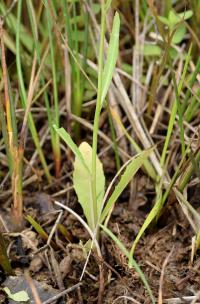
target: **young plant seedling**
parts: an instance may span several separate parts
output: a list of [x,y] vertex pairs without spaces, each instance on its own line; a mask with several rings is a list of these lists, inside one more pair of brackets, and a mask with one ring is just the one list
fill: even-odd
[[96,190],[97,196],[94,204],[92,193],[93,180],[92,177],[92,148],[87,142],[82,142],[79,147],[75,144],[70,136],[63,128],[59,128],[59,129],[54,126],[56,131],[60,136],[67,144],[75,155],[74,169],[73,176],[73,182],[75,191],[78,197],[78,200],[81,205],[89,227],[94,232],[98,225],[104,221],[112,209],[115,203],[121,194],[138,170],[142,166],[149,156],[153,148],[143,151],[135,156],[125,164],[125,168],[124,172],[121,176],[111,196],[107,199],[108,194],[111,187],[108,187],[109,190],[105,193],[105,178],[102,163],[96,155]]
[[120,22],[118,13],[116,13],[114,18],[110,41],[107,54],[107,59],[103,68],[105,29],[105,16],[107,9],[104,4],[102,6],[101,37],[99,59],[98,85],[97,102],[94,122],[93,141],[93,145],[92,147],[86,142],[81,143],[79,147],[75,144],[71,137],[65,130],[54,125],[55,130],[71,149],[75,156],[73,179],[74,188],[78,197],[78,200],[81,205],[88,224],[92,231],[98,235],[98,225],[103,222],[111,211],[118,198],[138,170],[144,164],[153,149],[151,149],[142,152],[133,158],[126,164],[124,172],[109,199],[106,198],[111,187],[107,188],[109,189],[105,195],[105,178],[102,164],[97,156],[97,142],[98,126],[100,114],[105,99],[111,82],[118,54]]

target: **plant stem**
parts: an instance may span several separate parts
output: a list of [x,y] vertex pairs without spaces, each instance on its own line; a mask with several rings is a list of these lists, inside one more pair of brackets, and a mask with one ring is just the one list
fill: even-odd
[[[5,103],[6,121],[7,125],[7,132],[3,134],[8,137],[7,143],[8,141],[9,156],[8,158],[9,160],[12,187],[13,202],[12,213],[17,228],[21,227],[22,221],[23,202],[22,191],[22,165],[23,155],[24,151],[18,147],[17,140],[17,131],[15,121],[15,114],[14,107],[12,102],[11,95],[8,78],[7,71],[7,67],[5,54],[4,37],[3,22],[1,19],[0,29],[1,51],[1,57],[3,76],[4,85]],[[3,105],[1,108],[3,109]]]
[[103,75],[104,55],[104,47],[105,25],[105,5],[104,0],[102,0],[101,5],[101,28],[100,39],[99,58],[98,79],[97,101],[96,106],[94,121],[93,136],[92,157],[92,193],[93,199],[94,221],[96,225],[98,219],[97,208],[97,203],[96,182],[96,161],[97,147],[98,133],[99,121],[101,109],[102,84],[103,79]]
[[[53,31],[52,17],[51,15],[49,3],[48,1],[45,1],[45,3],[47,11],[47,18],[48,32],[50,47],[51,64],[53,81],[53,101],[54,106],[53,115],[53,123],[54,123],[59,127],[60,120],[59,113],[58,91],[57,84],[57,74],[55,60],[55,56],[54,43],[52,31]],[[57,134],[54,129],[52,133],[53,137],[52,139],[53,141],[53,151],[54,155],[55,171],[57,179],[60,176],[61,164],[60,140],[58,134]]]

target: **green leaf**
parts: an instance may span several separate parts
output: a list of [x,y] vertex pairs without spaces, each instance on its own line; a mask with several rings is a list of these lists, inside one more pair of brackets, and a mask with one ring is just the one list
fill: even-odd
[[[27,214],[26,219],[32,226],[44,241],[47,241],[49,236],[48,235],[39,223],[34,220],[29,214],[28,216]],[[51,244],[54,249],[57,249],[57,247],[56,243],[51,240]]]
[[[153,303],[155,304],[155,300],[151,289],[147,280],[145,276],[137,262],[135,261],[133,257],[132,258],[131,260],[132,264],[131,268],[134,267],[139,276],[148,292],[152,302]],[[101,227],[116,244],[126,257],[129,258],[129,253],[128,251],[120,240],[109,230],[106,226],[100,225]]]
[[186,11],[182,13],[180,13],[178,14],[179,18],[186,20],[192,17],[193,15],[193,14],[192,10],[187,10],[189,11]]
[[195,232],[196,236],[195,237],[195,246],[194,255],[196,252],[200,247],[200,215],[198,211],[190,204],[184,196],[178,189],[174,188],[174,192],[179,203],[182,208],[183,212],[188,220],[190,224]]
[[168,18],[167,18],[163,16],[159,16],[159,20],[164,24],[168,26],[170,29],[175,28],[173,27],[181,21],[184,21],[192,17],[193,13],[191,10],[186,11],[179,14],[176,14],[172,9],[169,13]]
[[72,139],[69,133],[63,128],[59,128],[54,124],[53,126],[55,130],[59,135],[65,142],[69,147],[74,154],[81,162],[85,168],[87,171],[88,169],[87,165],[79,149]]
[[[121,121],[120,117],[118,115],[114,109],[110,109],[112,116],[116,123],[117,123],[118,127],[120,127],[122,131],[132,145],[137,154],[142,152],[142,150],[138,144],[135,141],[132,136],[130,136],[126,129]],[[146,160],[144,160],[143,166],[150,177],[154,180],[158,179],[157,178],[156,172],[151,163],[147,158]]]
[[172,47],[170,47],[169,51],[169,55],[171,59],[177,58],[175,57],[179,54],[178,53],[177,49],[176,49]]
[[184,37],[186,32],[186,28],[184,24],[183,24],[179,26],[173,36],[172,41],[173,44],[178,44],[182,41]]
[[[169,143],[173,129],[175,120],[176,118],[176,114],[178,109],[177,98],[176,98],[172,106],[170,117],[168,125],[167,132],[163,149],[160,162],[161,166],[164,167],[165,159],[166,159],[167,151]],[[190,46],[185,62],[183,69],[182,75],[178,85],[178,95],[177,97],[179,98],[185,80],[186,74],[190,60],[191,53],[192,49],[191,46]]]
[[6,47],[10,49],[13,54],[16,54],[16,48],[14,43],[12,39],[8,33],[6,31],[4,34],[4,39]]
[[[187,211],[186,214],[186,216],[189,220],[189,216],[192,220],[193,225],[192,226],[196,233],[197,235],[200,229],[200,215],[196,209],[192,206],[184,196],[178,189],[174,188],[174,192],[178,201],[182,208],[182,205],[184,205]],[[184,209],[183,212],[185,213]]]
[[101,93],[101,105],[103,105],[103,103],[107,94],[113,75],[117,59],[119,47],[119,38],[120,24],[120,20],[119,15],[117,12],[114,17],[113,26],[111,34],[111,36],[109,44],[107,58],[103,72],[102,95]]
[[95,15],[99,14],[101,10],[101,5],[98,3],[91,3],[91,7],[92,11]]
[[41,237],[43,240],[47,241],[48,239],[48,235],[45,231],[41,226],[40,224],[35,221],[32,217],[33,216],[27,215],[26,218],[27,220],[33,227]]
[[200,229],[199,229],[196,235],[195,246],[195,253],[200,247]]
[[134,157],[133,158],[129,163],[126,168],[124,173],[122,175],[119,182],[116,186],[105,207],[103,210],[100,220],[101,224],[103,222],[106,217],[116,201],[119,197],[128,184],[139,169],[144,163],[144,162],[149,156],[153,149],[154,148],[151,148],[140,153]]
[[175,26],[180,20],[180,17],[176,14],[175,13],[172,9],[169,14],[168,21],[169,19],[169,23],[171,27]]
[[[93,210],[92,187],[92,149],[90,145],[83,141],[79,147],[79,153],[81,153],[83,160],[87,164],[88,170],[87,170],[78,156],[76,154],[74,165],[73,180],[74,188],[78,197],[78,200],[82,207],[87,220],[89,227],[94,231],[96,224],[94,215],[95,211]],[[96,213],[99,219],[102,209],[102,203],[104,195],[105,185],[105,180],[102,163],[100,161],[98,157],[96,157],[96,178],[97,182],[96,186],[97,200]]]
[[170,26],[170,22],[169,21],[166,17],[160,16],[158,17],[160,21],[164,24],[168,26]]
[[160,212],[160,211],[162,207],[162,181],[161,179],[159,183],[156,187],[156,200],[155,204],[148,215],[138,233],[134,241],[130,251],[129,259],[129,263],[131,263],[134,252],[137,244],[145,231]]
[[4,287],[6,288],[3,288],[4,292],[7,294],[8,298],[9,298],[15,301],[16,302],[26,302],[30,299],[26,291],[22,290],[24,291],[20,291],[16,293],[12,294],[9,288],[8,287]]
[[146,44],[144,45],[143,54],[146,56],[160,56],[161,54],[161,48],[159,46],[151,44]]
[[82,42],[84,42],[85,36],[85,32],[83,31],[78,31],[74,32],[74,31],[71,33],[71,37],[73,41]]
[[105,15],[109,9],[112,2],[112,0],[107,0],[107,2],[105,4]]

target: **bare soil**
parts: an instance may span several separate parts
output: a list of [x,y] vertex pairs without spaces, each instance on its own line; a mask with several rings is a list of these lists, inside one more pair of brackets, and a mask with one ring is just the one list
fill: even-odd
[[[161,293],[163,301],[174,298],[191,297],[197,294],[200,289],[200,257],[198,251],[193,262],[191,262],[191,245],[193,232],[178,205],[167,207],[159,221],[151,226],[139,243],[136,249],[135,258],[141,267],[151,287],[156,300]],[[23,231],[19,233],[8,233],[6,238],[9,242],[9,254],[15,275],[20,277],[28,270],[30,277],[38,282],[44,283],[58,293],[78,283],[86,261],[87,251],[83,246],[87,241],[89,237],[87,233],[78,221],[69,213],[63,212],[59,222],[65,230],[61,233],[61,228],[56,230],[50,246],[46,247],[45,242],[27,221]],[[92,253],[80,286],[63,297],[59,297],[55,303],[98,303],[98,295],[103,297],[102,303],[151,303],[148,294],[135,270],[128,268],[127,260],[115,243],[102,232],[101,237],[101,246],[103,261],[98,260],[96,253]],[[152,191],[150,181],[140,172],[136,177],[138,194],[133,197],[134,201],[130,201],[130,194],[128,190],[123,194],[120,200],[116,205],[108,226],[129,250],[133,241],[152,205]],[[34,193],[34,186],[25,199],[25,214],[31,215],[44,229],[49,235],[54,226],[59,214],[51,196],[47,192],[55,192],[56,185],[52,189]],[[58,200],[74,209],[78,214],[83,214],[72,189],[68,193],[58,198]],[[10,231],[12,231],[12,224],[9,217],[9,212],[6,207],[1,215]],[[9,277],[1,272],[1,284],[7,284]],[[1,303],[6,303],[5,294],[1,292]],[[103,278],[99,275],[99,265],[103,266]],[[198,194],[193,192],[194,206]],[[104,290],[99,293],[100,284],[103,284]],[[42,299],[43,291],[39,295]]]

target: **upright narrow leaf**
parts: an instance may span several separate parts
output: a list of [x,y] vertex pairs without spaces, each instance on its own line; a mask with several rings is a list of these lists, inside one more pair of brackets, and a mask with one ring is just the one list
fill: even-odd
[[106,14],[109,9],[111,5],[112,0],[107,0],[106,4],[105,5],[105,12]]
[[62,138],[74,154],[82,163],[86,170],[87,169],[88,171],[87,164],[85,162],[83,157],[74,141],[72,139],[69,133],[63,128],[59,128],[54,124],[53,126],[58,135]]
[[[92,149],[90,145],[83,141],[79,147],[79,152],[80,152],[85,163],[86,163],[89,170],[87,170],[77,155],[75,159],[74,166],[73,180],[74,188],[78,197],[78,200],[82,207],[87,220],[88,224],[93,231],[95,228],[97,223],[95,222],[93,205],[92,192]],[[97,182],[96,186],[97,200],[96,213],[99,219],[102,209],[102,203],[104,194],[105,184],[105,179],[102,164],[96,156],[96,178]]]
[[114,18],[112,32],[111,31],[111,36],[109,44],[107,58],[103,72],[103,80],[102,89],[103,87],[101,98],[101,103],[102,105],[104,101],[108,91],[113,75],[117,59],[119,46],[119,38],[120,24],[120,20],[119,15],[120,14],[116,13]]
[[146,150],[135,156],[132,160],[127,166],[124,173],[121,177],[120,181],[119,182],[116,186],[115,189],[109,199],[102,213],[101,218],[101,223],[103,222],[105,218],[108,214],[114,204],[133,177],[139,169],[144,163],[144,162],[150,154],[152,151],[152,149],[148,149],[150,150]]
[[137,244],[145,231],[156,217],[159,213],[162,207],[162,180],[157,187],[156,192],[157,192],[157,196],[155,204],[148,215],[138,233],[133,243],[130,251],[129,260],[129,266],[130,266],[132,262],[132,258]]
[[[132,264],[131,268],[133,266],[140,277],[145,287],[148,292],[150,297],[153,304],[155,304],[155,300],[151,289],[147,280],[145,276],[137,262],[135,261],[133,257],[132,256],[131,262],[132,260]],[[124,245],[106,226],[100,225],[101,227],[106,233],[116,244],[122,252],[128,259],[129,257],[129,253],[127,249],[126,249]]]

